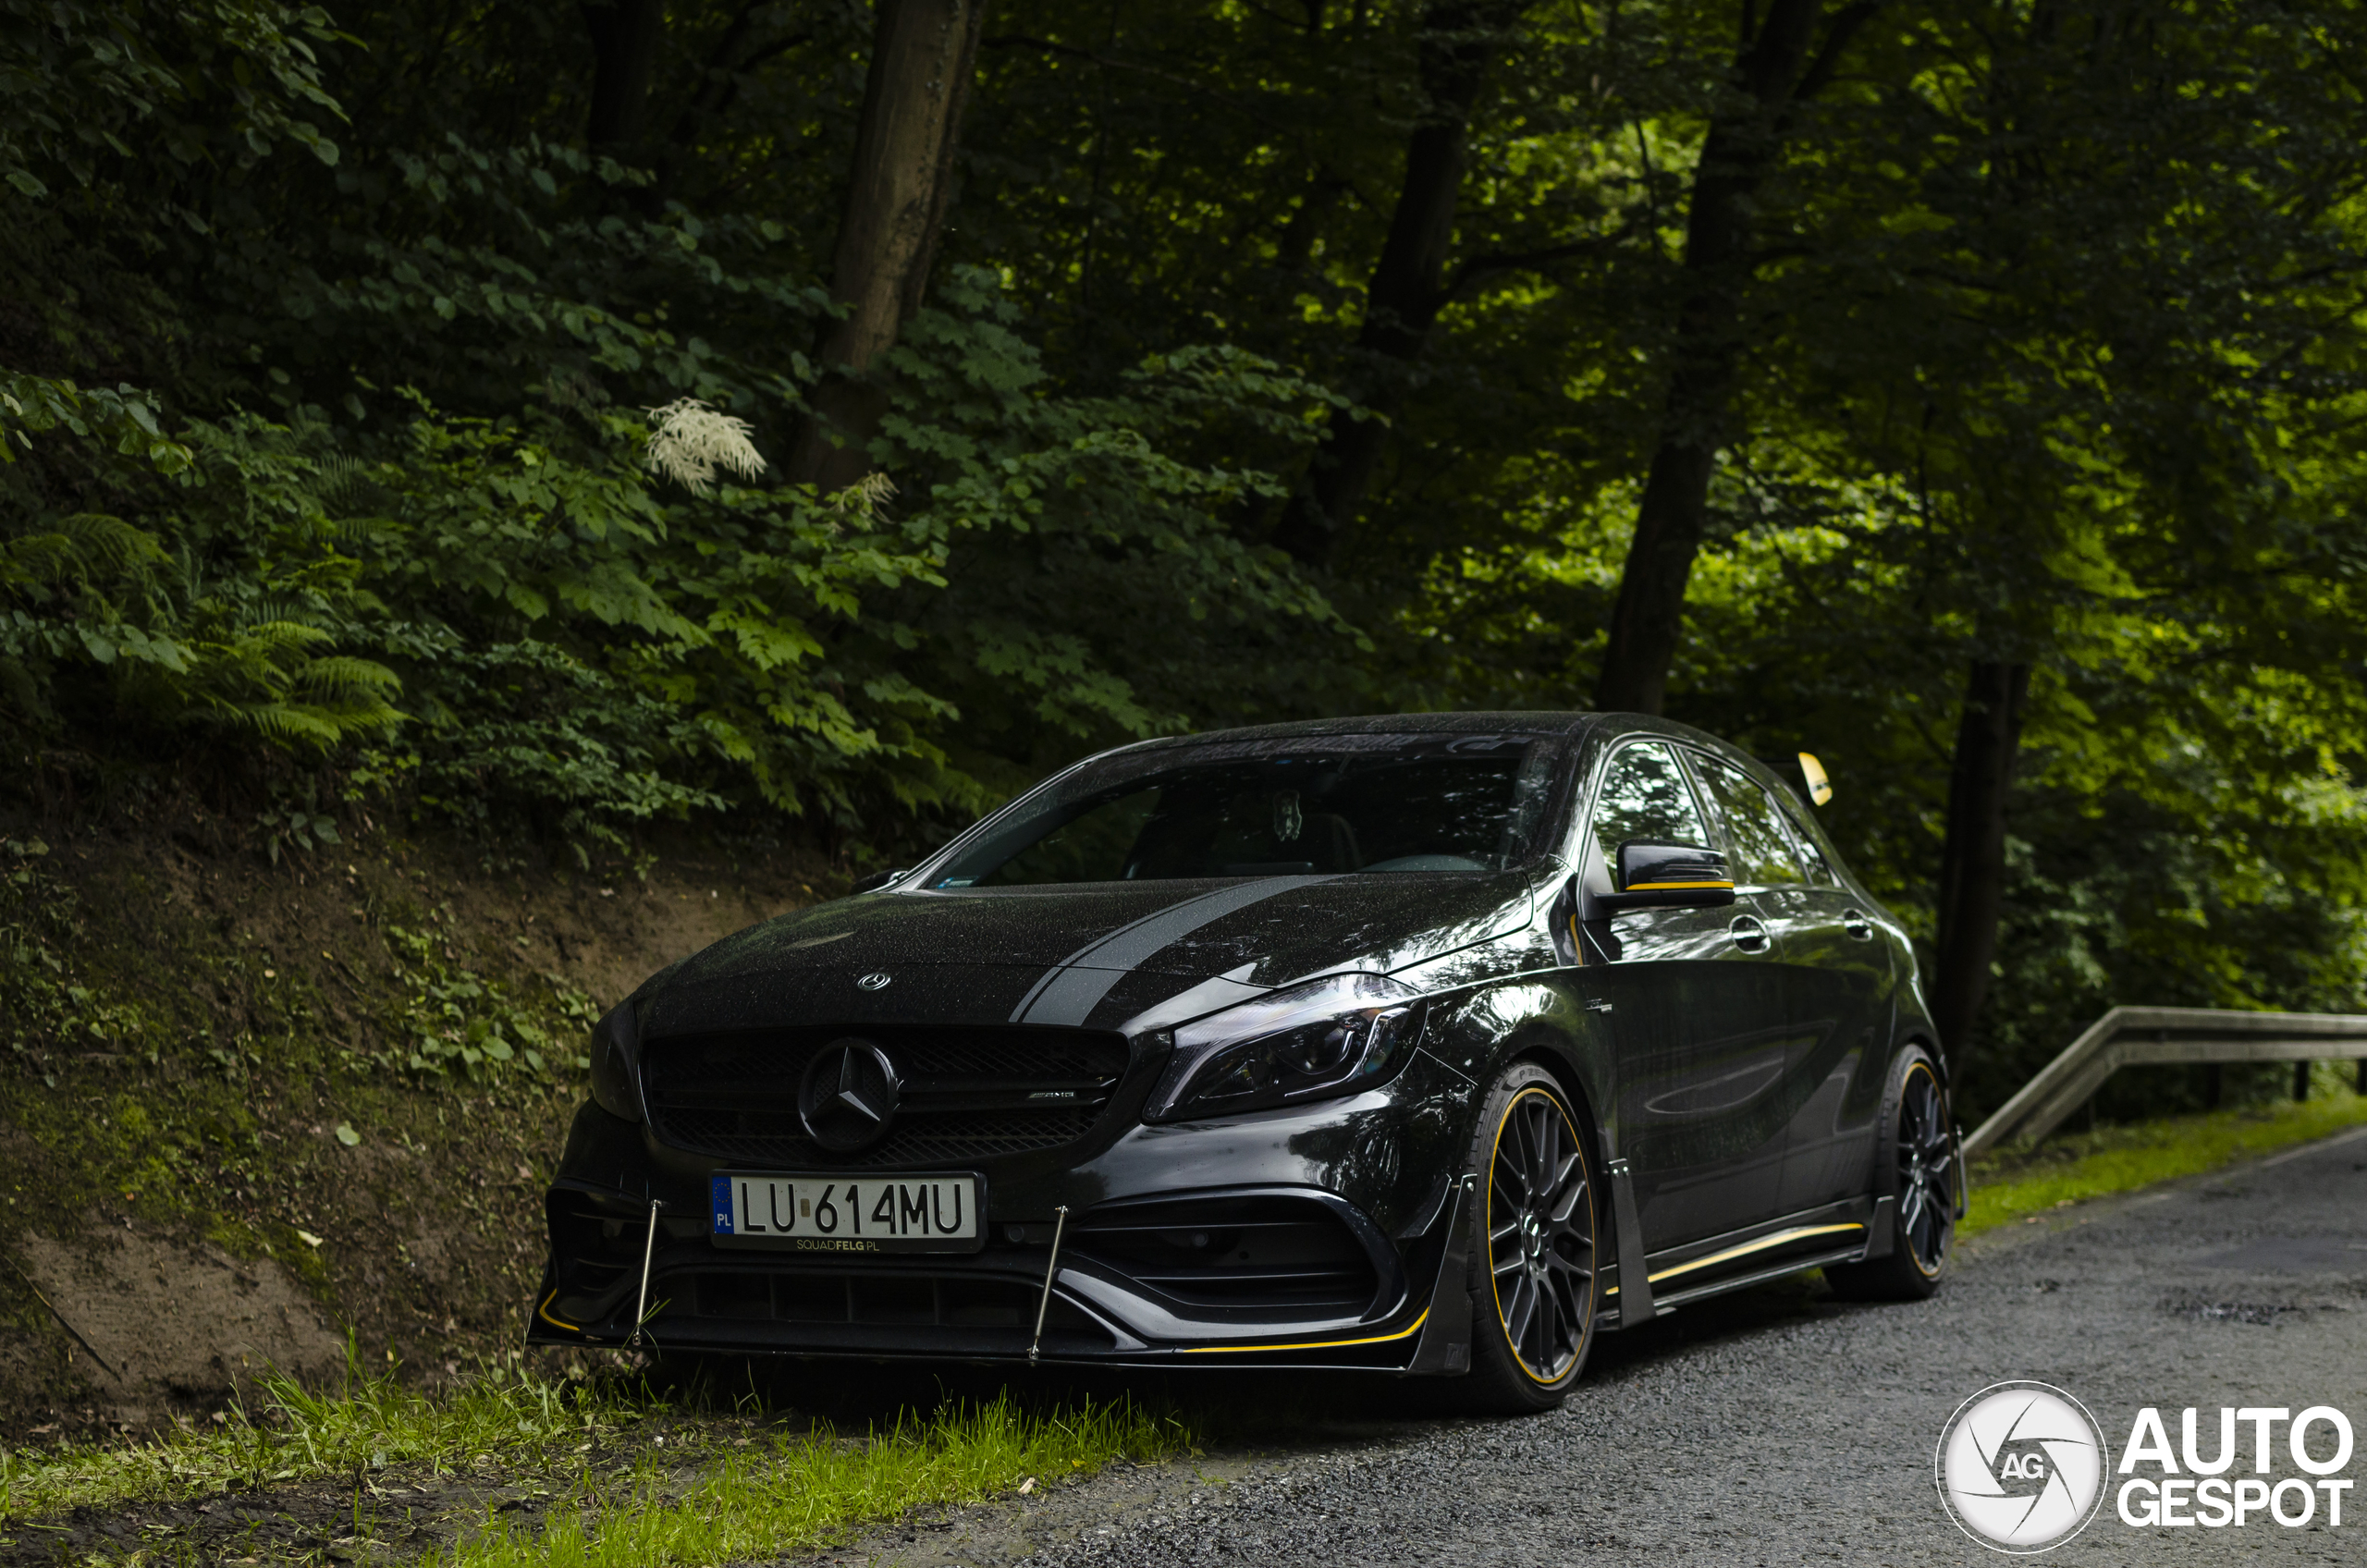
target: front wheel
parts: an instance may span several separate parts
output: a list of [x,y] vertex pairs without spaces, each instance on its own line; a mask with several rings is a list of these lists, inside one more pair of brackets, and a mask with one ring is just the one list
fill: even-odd
[[1473,1292],[1473,1355],[1467,1392],[1473,1407],[1507,1414],[1538,1413],[1557,1406],[1581,1372],[1593,1336],[1598,1219],[1588,1151],[1568,1101],[1551,1072],[1527,1062],[1506,1070],[1486,1097],[1470,1156],[1476,1181],[1471,1247],[1485,1271]]
[[1893,1229],[1892,1250],[1887,1256],[1858,1264],[1826,1267],[1824,1273],[1835,1294],[1848,1300],[1920,1300],[1933,1294],[1945,1272],[1963,1176],[1949,1127],[1946,1104],[1932,1059],[1918,1047],[1903,1054],[1886,1127],[1890,1164],[1887,1194],[1897,1200],[1886,1210]]

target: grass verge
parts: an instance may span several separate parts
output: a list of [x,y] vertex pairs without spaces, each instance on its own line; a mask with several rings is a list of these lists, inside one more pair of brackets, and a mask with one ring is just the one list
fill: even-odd
[[[344,1390],[320,1394],[276,1376],[214,1425],[192,1426],[150,1440],[0,1454],[0,1522],[19,1525],[84,1508],[111,1513],[231,1493],[326,1491],[327,1512],[343,1515],[342,1488],[351,1488],[350,1540],[370,1540],[383,1513],[403,1537],[402,1555],[455,1568],[501,1568],[530,1563],[565,1568],[685,1568],[806,1551],[852,1538],[863,1527],[925,1505],[953,1503],[1094,1472],[1119,1457],[1147,1462],[1196,1446],[1183,1421],[1122,1402],[1029,1409],[1005,1393],[985,1403],[948,1403],[925,1416],[908,1410],[860,1437],[767,1415],[752,1393],[727,1413],[707,1394],[681,1400],[624,1375],[557,1378],[502,1365],[434,1395],[408,1390],[350,1358]],[[414,1529],[419,1495],[441,1492],[426,1546]],[[322,1515],[322,1497],[299,1511]]]
[[400,1466],[435,1476],[453,1474],[486,1454],[506,1467],[549,1468],[594,1439],[604,1427],[611,1431],[646,1420],[651,1409],[614,1381],[547,1379],[512,1367],[493,1367],[435,1396],[402,1389],[392,1375],[363,1374],[350,1353],[345,1390],[316,1394],[285,1375],[272,1375],[256,1389],[251,1410],[234,1401],[218,1425],[196,1425],[144,1440],[0,1453],[0,1520],[18,1520],[71,1510],[258,1488],[334,1476],[350,1476]]
[[2009,1147],[1972,1163],[1969,1211],[1957,1234],[1967,1237],[2009,1224],[2034,1221],[2045,1212],[2182,1176],[2199,1174],[2367,1123],[2367,1099],[2345,1088],[2321,1089],[2309,1101],[2241,1108],[2056,1136],[2035,1146]]
[[1129,1404],[1094,1405],[1039,1417],[1024,1413],[1007,1394],[983,1406],[943,1408],[924,1421],[908,1417],[863,1442],[846,1443],[826,1432],[773,1439],[767,1452],[730,1455],[690,1485],[655,1460],[644,1460],[631,1476],[580,1488],[568,1506],[554,1507],[542,1529],[520,1527],[497,1515],[448,1559],[458,1568],[632,1568],[716,1563],[795,1554],[845,1541],[862,1522],[895,1517],[914,1507],[963,1501],[1015,1488],[1029,1479],[1088,1474],[1118,1457],[1150,1460],[1188,1446],[1189,1433],[1173,1417],[1154,1417]]

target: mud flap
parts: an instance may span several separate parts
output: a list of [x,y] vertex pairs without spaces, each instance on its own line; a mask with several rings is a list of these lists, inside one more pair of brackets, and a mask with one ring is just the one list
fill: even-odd
[[1882,1196],[1875,1200],[1869,1223],[1868,1241],[1860,1260],[1870,1261],[1891,1256],[1895,1252],[1896,1228],[1894,1218],[1897,1201],[1895,1196]]
[[1472,1298],[1474,1285],[1471,1280],[1466,1230],[1477,1177],[1466,1173],[1449,1186],[1443,1252],[1422,1333],[1405,1370],[1408,1375],[1454,1376],[1468,1373],[1471,1365]]
[[1620,1282],[1618,1288],[1618,1327],[1624,1329],[1651,1320],[1656,1315],[1649,1275],[1649,1265],[1636,1207],[1629,1164],[1625,1158],[1609,1161],[1607,1169],[1612,1180],[1616,1257]]
[[1956,1124],[1954,1128],[1955,1143],[1953,1153],[1956,1179],[1956,1200],[1952,1219],[1961,1222],[1967,1216],[1968,1209],[1968,1174],[1963,1152],[1964,1133],[1960,1124]]

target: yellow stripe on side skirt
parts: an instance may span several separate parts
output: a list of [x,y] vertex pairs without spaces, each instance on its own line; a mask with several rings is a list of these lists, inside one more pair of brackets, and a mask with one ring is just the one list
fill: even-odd
[[1654,1283],[1670,1277],[1701,1268],[1812,1236],[1867,1229],[1862,1223],[1849,1222],[1820,1226],[1795,1228],[1711,1255],[1649,1274],[1649,1280]]

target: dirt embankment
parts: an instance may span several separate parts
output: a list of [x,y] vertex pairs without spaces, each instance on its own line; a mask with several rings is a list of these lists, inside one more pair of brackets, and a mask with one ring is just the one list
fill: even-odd
[[706,847],[662,856],[642,878],[500,864],[484,853],[386,839],[285,852],[276,866],[251,849],[210,847],[200,835],[51,839],[0,824],[0,1435],[60,1439],[98,1427],[206,1418],[250,1372],[270,1364],[325,1375],[353,1354],[433,1378],[514,1347],[540,1259],[540,1192],[583,1090],[583,1032],[599,1011],[663,963],[840,885],[813,856]]

